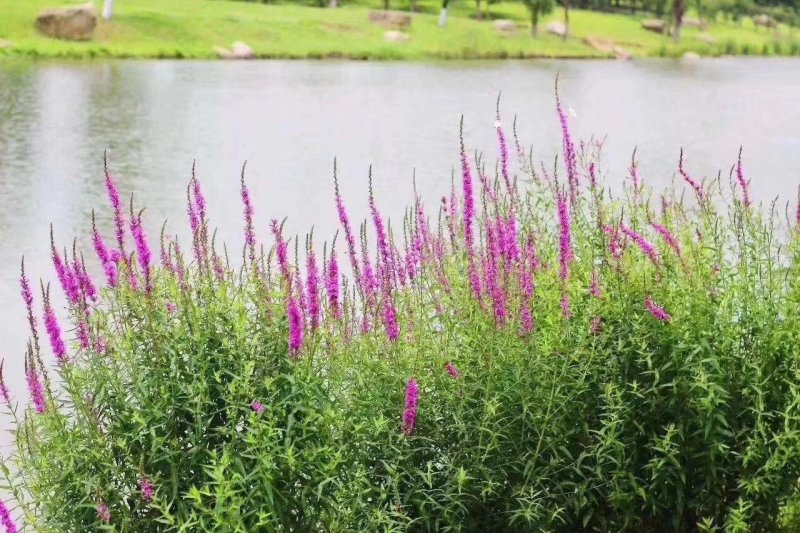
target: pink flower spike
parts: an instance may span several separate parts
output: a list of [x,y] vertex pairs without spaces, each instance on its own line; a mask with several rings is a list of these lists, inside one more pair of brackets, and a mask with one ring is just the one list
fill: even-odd
[[18,529],[11,516],[10,512],[7,507],[4,501],[0,500],[0,522],[5,529],[5,533],[17,533]]
[[445,366],[445,370],[452,378],[457,379],[461,376],[459,371],[452,362],[448,362]]
[[406,387],[405,402],[405,408],[402,419],[402,428],[403,432],[406,436],[410,436],[413,432],[415,427],[418,408],[419,396],[419,387],[417,381],[413,378],[408,380]]
[[97,504],[97,516],[104,524],[109,524],[111,520],[111,516],[110,511],[107,505],[101,500]]
[[142,498],[144,502],[149,502],[153,500],[155,495],[155,491],[153,486],[147,478],[143,477],[139,480],[139,485]]
[[651,296],[647,296],[645,300],[645,305],[647,309],[653,317],[660,321],[665,322],[671,322],[671,316],[661,307],[656,304],[653,300]]
[[251,409],[259,415],[263,413],[265,409],[265,405],[260,402],[256,400],[255,400],[250,404]]

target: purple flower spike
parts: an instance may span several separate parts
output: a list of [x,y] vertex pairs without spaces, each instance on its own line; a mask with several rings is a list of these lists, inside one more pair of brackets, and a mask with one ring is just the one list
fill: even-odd
[[297,300],[293,297],[290,296],[287,301],[287,312],[289,324],[289,349],[292,356],[297,356],[303,344],[303,319]]
[[256,265],[256,242],[253,223],[254,211],[249,192],[244,179],[245,167],[243,165],[241,177],[241,197],[244,209],[245,231],[245,246],[248,248],[249,258],[251,265]]
[[497,133],[500,152],[501,164],[501,172],[508,192],[511,193],[512,189],[512,185],[510,180],[508,167],[509,163],[508,149],[501,121],[498,112],[498,117],[494,125]]
[[659,256],[653,245],[645,238],[635,231],[623,224],[620,228],[625,235],[631,238],[634,242],[641,250],[655,265],[659,265]]
[[701,185],[695,180],[684,170],[683,161],[683,151],[681,148],[679,163],[679,172],[685,181],[692,187],[696,194],[698,199],[701,204],[705,202],[706,198],[706,193]]
[[3,372],[4,360],[0,361],[0,398],[6,403],[10,403],[10,394],[5,381]]
[[602,298],[602,292],[599,285],[599,275],[598,271],[594,268],[592,275],[592,282],[590,288],[590,293],[593,297],[598,298]]
[[393,303],[391,297],[387,297],[383,305],[383,313],[386,333],[388,338],[391,342],[397,341],[399,334],[399,329],[396,315],[396,311]]
[[651,296],[647,296],[645,300],[645,305],[647,309],[651,314],[655,318],[660,321],[665,322],[671,322],[671,316],[661,307],[656,304],[653,300]]
[[419,387],[417,381],[413,378],[408,380],[406,387],[405,400],[405,408],[402,419],[402,427],[403,433],[407,436],[412,434],[415,426],[418,408],[419,394]]
[[562,131],[562,139],[564,159],[567,171],[567,175],[571,201],[574,203],[576,199],[576,190],[578,186],[578,176],[576,168],[576,157],[574,145],[569,128],[568,118],[562,107],[558,91],[558,81],[556,81],[556,107]]
[[152,291],[151,266],[151,253],[141,221],[141,212],[136,216],[132,215],[130,226],[131,232],[134,239],[139,264],[143,272],[145,281],[145,292],[149,295]]
[[265,405],[260,402],[256,400],[255,400],[250,404],[251,409],[259,415],[263,413],[265,409]]
[[465,149],[463,138],[463,119],[461,125],[461,159],[463,194],[463,216],[464,234],[468,265],[468,276],[473,293],[476,299],[480,300],[481,296],[481,286],[474,254],[474,245],[473,224],[475,216],[475,210],[473,194],[473,180],[469,161]]
[[334,247],[332,247],[331,254],[328,264],[326,280],[326,290],[328,295],[329,305],[334,318],[338,319],[342,317],[342,312],[339,298],[340,294],[339,287],[339,270],[335,250],[335,239],[334,242]]
[[560,230],[559,249],[559,258],[560,262],[559,277],[563,283],[569,279],[570,271],[570,265],[574,258],[572,248],[571,225],[569,210],[564,193],[559,188],[557,191],[557,204]]
[[101,500],[97,504],[97,516],[104,524],[109,524],[111,520],[111,516],[110,511],[107,505]]
[[64,364],[68,362],[66,345],[63,340],[60,326],[51,305],[49,295],[45,291],[44,298],[44,319],[45,325],[53,352],[59,363]]
[[745,208],[750,208],[751,204],[749,186],[749,182],[745,179],[743,170],[742,161],[742,150],[740,147],[736,168],[737,180],[742,190],[742,198],[743,204]]
[[319,286],[319,274],[312,242],[309,242],[307,257],[306,271],[307,276],[306,285],[307,295],[308,311],[310,319],[310,327],[313,332],[318,329],[320,322],[320,309]]
[[355,240],[343,200],[339,190],[336,161],[334,158],[334,174],[335,198],[338,216],[343,228],[348,249],[348,253],[357,286],[361,284],[361,280],[355,245]]
[[445,366],[445,370],[452,378],[457,379],[461,376],[459,371],[452,362],[448,362]]
[[32,358],[28,363],[28,367],[26,373],[26,380],[29,393],[35,409],[37,413],[41,414],[46,411],[46,405],[42,383],[36,370]]
[[680,244],[673,234],[664,226],[653,222],[652,226],[656,231],[660,235],[664,241],[675,253],[680,259],[681,256],[681,248]]
[[562,318],[569,320],[573,315],[571,309],[569,297],[567,293],[563,293],[560,303],[562,310]]
[[153,486],[147,478],[143,477],[139,481],[139,485],[142,498],[143,501],[148,502],[153,501],[155,494],[155,490]]
[[114,212],[114,220],[116,231],[116,238],[118,245],[118,250],[123,258],[127,256],[124,245],[125,229],[125,220],[122,205],[117,187],[110,175],[106,163],[105,172],[105,185],[110,203]]
[[12,518],[10,512],[7,507],[4,501],[0,500],[0,522],[4,527],[6,533],[17,533],[18,531],[17,527]]
[[278,264],[281,274],[283,280],[286,285],[287,291],[291,291],[291,276],[288,258],[288,253],[287,244],[282,235],[282,229],[279,225],[276,219],[272,219],[271,224],[271,230],[276,241],[276,252]]

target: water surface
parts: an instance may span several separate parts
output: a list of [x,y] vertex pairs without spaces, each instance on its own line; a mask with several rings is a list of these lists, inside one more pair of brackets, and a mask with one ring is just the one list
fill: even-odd
[[257,211],[259,237],[268,238],[268,219],[288,217],[287,228],[291,234],[316,226],[316,234],[330,236],[336,216],[332,198],[331,161],[338,156],[342,189],[356,219],[365,216],[367,166],[373,163],[377,198],[384,211],[397,220],[411,196],[411,178],[415,170],[418,189],[432,207],[449,189],[451,170],[458,162],[458,120],[464,114],[467,145],[495,158],[494,103],[500,90],[506,123],[517,113],[521,140],[534,147],[535,156],[550,162],[560,148],[559,126],[554,109],[553,84],[560,72],[563,101],[577,114],[572,120],[577,137],[606,136],[604,165],[609,183],[618,186],[624,179],[632,150],[636,146],[643,180],[660,187],[673,181],[680,146],[686,149],[687,167],[698,177],[727,173],[742,145],[756,200],[769,201],[777,194],[792,198],[800,177],[800,62],[796,59],[722,59],[687,62],[664,60],[625,62],[589,61],[482,62],[427,64],[332,62],[204,62],[138,61],[83,63],[0,63],[0,357],[6,357],[6,376],[15,394],[24,394],[22,365],[26,334],[17,281],[20,256],[26,255],[31,277],[52,276],[48,258],[48,225],[53,222],[59,244],[67,246],[76,235],[87,245],[91,209],[97,209],[102,229],[112,235],[102,183],[102,153],[108,149],[112,170],[125,194],[135,193],[137,203],[148,207],[144,218],[153,237],[165,218],[172,232],[186,233],[185,190],[194,158],[210,202],[210,215],[234,254],[242,247],[238,177],[243,161],[248,160],[248,178]]

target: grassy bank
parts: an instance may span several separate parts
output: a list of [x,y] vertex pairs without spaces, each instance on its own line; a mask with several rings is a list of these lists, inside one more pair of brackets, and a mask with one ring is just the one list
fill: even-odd
[[[583,43],[586,36],[609,38],[636,57],[675,56],[691,51],[704,55],[800,55],[800,35],[797,30],[783,27],[777,31],[754,27],[750,19],[738,24],[720,21],[707,29],[717,42],[708,44],[699,39],[699,30],[686,28],[682,42],[676,46],[669,38],[640,29],[641,16],[574,11],[570,17],[572,35],[566,42],[555,36],[546,34],[545,27],[550,20],[561,20],[558,10],[543,21],[539,39],[531,39],[526,10],[521,3],[500,3],[491,6],[490,17],[514,19],[520,27],[514,36],[500,36],[491,22],[473,20],[474,2],[460,2],[454,6],[447,29],[437,27],[438,2],[422,3],[409,31],[410,41],[401,44],[384,42],[384,29],[367,21],[369,6],[350,4],[335,10],[291,5],[268,5],[229,1],[189,0],[118,2],[114,19],[110,22],[101,21],[92,42],[64,42],[44,37],[33,27],[36,16],[43,8],[68,3],[60,0],[0,0],[0,39],[9,41],[0,47],[0,55],[43,57],[72,57],[215,58],[214,46],[229,46],[235,40],[245,41],[262,58],[309,58],[342,57],[358,59],[432,59],[450,58],[603,57],[601,53]],[[405,3],[395,7],[407,8]]]

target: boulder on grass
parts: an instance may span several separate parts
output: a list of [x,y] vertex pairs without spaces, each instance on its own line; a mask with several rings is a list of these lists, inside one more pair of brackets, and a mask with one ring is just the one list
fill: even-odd
[[369,21],[384,27],[384,28],[396,30],[404,30],[409,28],[411,24],[411,15],[407,13],[396,11],[380,11],[374,10],[369,12],[368,17]]
[[777,27],[777,22],[773,18],[768,15],[764,14],[758,14],[760,15],[753,16],[752,19],[755,25],[764,27],[768,28],[772,28]]
[[682,58],[683,60],[692,61],[696,61],[700,59],[700,55],[694,52],[688,51],[683,54]]
[[496,19],[493,24],[496,31],[501,34],[506,35],[514,33],[516,30],[516,23],[513,21],[505,19]]
[[705,20],[699,19],[692,17],[684,17],[682,20],[682,25],[685,27],[698,29],[704,31],[707,27],[707,23]]
[[583,39],[584,43],[590,47],[602,53],[610,55],[614,53],[614,42],[611,40],[606,38],[593,36],[588,36]]
[[38,15],[35,24],[38,30],[49,37],[65,40],[90,40],[97,25],[97,12],[92,2],[81,5],[47,9]]
[[551,34],[563,37],[567,34],[567,30],[565,25],[562,22],[555,21],[548,23],[546,27],[546,31]]
[[623,60],[631,60],[632,56],[627,50],[620,46],[615,45],[613,49],[614,54],[616,59]]
[[0,39],[0,50],[5,49],[9,49],[13,47],[14,46],[13,42],[10,41],[5,39]]
[[666,32],[667,26],[665,21],[658,19],[646,19],[641,22],[641,26],[643,29],[657,33],[663,34]]
[[703,33],[697,36],[698,40],[699,40],[706,44],[712,45],[716,43],[716,39],[711,35],[707,33]]
[[397,43],[404,43],[408,42],[410,38],[408,34],[397,30],[389,30],[384,33],[384,39],[386,42]]
[[231,50],[221,47],[214,46],[214,50],[221,59],[251,59],[255,58],[255,52],[247,45],[239,40],[233,43]]

